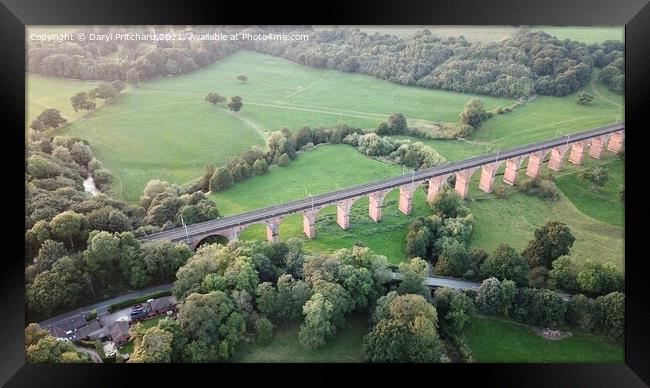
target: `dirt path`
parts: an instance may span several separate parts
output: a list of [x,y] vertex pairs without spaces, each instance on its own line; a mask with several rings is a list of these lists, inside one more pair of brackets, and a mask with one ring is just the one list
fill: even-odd
[[592,91],[599,97],[613,105],[617,107],[622,108],[622,104],[616,102],[611,100],[601,93],[598,90],[595,83],[596,81],[594,77],[591,77],[590,86]]

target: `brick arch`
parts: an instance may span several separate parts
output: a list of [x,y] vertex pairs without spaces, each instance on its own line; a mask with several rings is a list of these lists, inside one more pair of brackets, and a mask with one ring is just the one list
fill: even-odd
[[217,237],[221,237],[225,238],[229,243],[233,237],[226,234],[228,233],[220,233],[216,232],[218,233],[212,233],[208,235],[205,235],[199,239],[193,239],[191,249],[196,252],[198,248],[205,243],[206,240],[212,238]]

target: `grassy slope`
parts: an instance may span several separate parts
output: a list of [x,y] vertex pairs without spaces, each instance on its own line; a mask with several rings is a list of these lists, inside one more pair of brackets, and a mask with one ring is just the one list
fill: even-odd
[[607,340],[589,335],[577,334],[565,339],[553,341],[545,339],[536,334],[528,327],[514,323],[491,318],[477,317],[466,335],[467,340],[478,362],[620,362],[624,362],[624,352],[622,346],[611,343]]
[[258,363],[289,362],[362,362],[363,360],[361,352],[363,337],[369,330],[365,318],[360,316],[352,316],[347,318],[345,326],[338,330],[337,334],[332,338],[328,342],[324,347],[314,351],[308,350],[301,346],[298,339],[299,326],[297,325],[276,329],[270,343],[266,345],[253,345],[243,350],[241,356],[235,361]]
[[[27,127],[43,110],[50,108],[55,108],[61,111],[62,116],[70,122],[79,119],[86,112],[75,112],[72,108],[70,98],[80,91],[89,91],[101,83],[97,82],[92,82],[71,80],[54,78],[28,73],[26,76],[26,123]],[[97,100],[99,107],[101,104],[101,100]]]
[[[221,163],[251,144],[264,144],[264,135],[269,130],[277,130],[284,126],[294,129],[304,126],[334,125],[341,122],[365,128],[375,127],[391,113],[401,111],[409,117],[427,121],[455,121],[458,113],[472,95],[401,86],[367,76],[305,67],[280,58],[247,51],[240,51],[213,65],[189,74],[155,80],[125,92],[116,102],[54,133],[64,133],[88,139],[99,157],[118,177],[114,190],[128,200],[136,200],[149,179],[162,179],[181,184],[200,175],[207,162]],[[240,95],[244,100],[244,107],[240,115],[232,115],[223,108],[216,109],[203,100],[207,91],[214,91],[226,96]],[[509,100],[481,97],[489,108],[510,104]],[[42,87],[39,93],[32,93],[33,98],[52,92],[51,88]],[[235,79],[242,72],[250,79],[245,85]]]
[[[486,194],[478,189],[480,170],[474,174],[471,185],[469,206],[475,218],[473,233],[470,244],[471,248],[481,248],[491,252],[502,242],[507,243],[518,250],[523,250],[533,235],[535,229],[550,221],[561,221],[568,225],[576,239],[570,254],[580,263],[588,259],[603,262],[611,262],[622,269],[624,262],[624,231],[622,227],[605,223],[583,214],[569,198],[560,190],[560,200],[555,202],[544,200],[517,192],[502,182],[503,175],[496,176],[494,188],[505,187],[511,192],[507,199],[501,199],[493,194]],[[585,156],[585,165],[593,165],[597,163],[607,163],[618,158],[609,152],[603,152],[603,162],[597,162]],[[553,174],[557,177],[575,173],[579,168],[565,161],[563,172]],[[520,183],[530,178],[525,175],[525,161],[518,178]],[[584,192],[582,197],[591,200],[592,194]],[[541,174],[550,173],[546,165]],[[503,173],[504,168],[502,166],[499,172]]]
[[624,26],[612,27],[594,27],[574,26],[570,27],[562,26],[535,26],[532,30],[541,30],[555,36],[559,39],[568,39],[575,40],[589,44],[594,43],[601,43],[607,40],[615,40],[624,41]]
[[624,172],[624,163],[620,160],[614,160],[604,166],[608,169],[610,178],[606,184],[596,192],[590,191],[591,183],[583,179],[577,179],[577,173],[567,175],[560,177],[556,180],[556,184],[571,202],[583,213],[593,218],[606,223],[622,227],[624,226],[624,203],[619,200],[619,190],[623,184]]
[[[305,153],[301,153],[298,159],[286,167],[272,168],[269,174],[252,178],[211,196],[217,203],[223,215],[230,215],[274,204],[307,197],[309,193],[314,195],[366,182],[375,181],[402,173],[402,167],[376,161],[363,156],[350,146],[344,145],[327,145]],[[334,205],[322,209],[317,218],[317,237],[312,240],[306,240],[305,248],[309,251],[323,250],[328,251],[351,246],[355,241],[362,241],[377,252],[385,255],[393,262],[398,262],[404,259],[403,244],[406,228],[416,215],[404,216],[397,208],[398,190],[393,190],[384,201],[383,220],[377,224],[368,217],[368,198],[361,198],[354,204],[351,214],[351,227],[347,230],[342,230],[336,223],[336,209]],[[302,215],[298,214],[287,217],[281,225],[280,232],[281,238],[304,237],[302,230]],[[241,235],[241,239],[265,239],[265,228],[261,225],[255,225],[246,229]],[[428,212],[428,206],[424,199],[424,191],[418,190],[415,203],[416,214]]]

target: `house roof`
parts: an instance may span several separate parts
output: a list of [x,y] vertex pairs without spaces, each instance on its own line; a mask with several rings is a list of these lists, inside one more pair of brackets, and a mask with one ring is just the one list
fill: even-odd
[[85,326],[76,330],[68,336],[69,339],[74,340],[79,340],[84,338],[94,332],[101,329],[101,326],[97,320],[93,320]]
[[111,335],[114,339],[124,335],[129,335],[129,328],[130,328],[128,323],[124,321],[117,321],[111,325],[108,329],[108,330],[111,334]]
[[155,311],[158,310],[164,309],[170,307],[172,304],[170,297],[160,297],[162,298],[155,299],[150,302],[149,303],[151,310]]
[[87,322],[83,314],[79,314],[70,318],[58,323],[54,326],[49,329],[52,334],[56,337],[61,338],[68,338],[69,334],[67,332],[75,331],[87,325]]

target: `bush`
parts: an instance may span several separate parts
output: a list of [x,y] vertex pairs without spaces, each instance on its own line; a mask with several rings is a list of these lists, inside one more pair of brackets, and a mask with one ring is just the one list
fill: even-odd
[[97,318],[97,313],[96,309],[94,309],[90,311],[86,317],[85,316],[86,321],[91,321]]
[[612,292],[612,293],[597,298],[595,302],[595,307],[597,316],[596,325],[598,331],[619,341],[622,341],[624,337],[625,317],[625,296],[620,292]]
[[255,175],[262,175],[268,172],[268,167],[269,169],[268,163],[263,159],[257,159],[254,163],[252,167]]
[[594,300],[589,298],[581,294],[579,294],[572,297],[567,303],[567,308],[565,316],[567,325],[585,331],[590,331],[593,329],[595,322],[595,314],[596,312]]
[[477,293],[475,301],[476,308],[483,314],[492,315],[496,315],[501,311],[503,303],[503,298],[500,281],[495,278],[490,278],[483,281]]
[[622,272],[611,263],[602,264],[587,260],[578,273],[577,278],[577,282],[579,290],[584,293],[593,295],[598,294],[607,294],[616,291],[622,291],[624,285]]
[[545,327],[555,327],[563,325],[565,322],[566,305],[560,296],[554,291],[546,289],[539,289],[523,288],[518,290],[513,303],[513,318],[523,323]]

